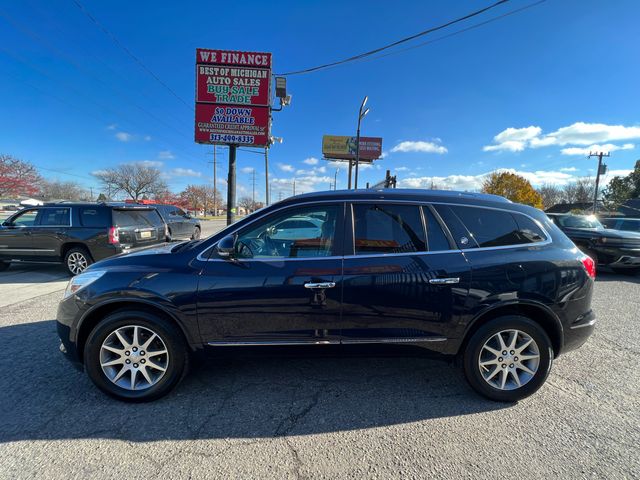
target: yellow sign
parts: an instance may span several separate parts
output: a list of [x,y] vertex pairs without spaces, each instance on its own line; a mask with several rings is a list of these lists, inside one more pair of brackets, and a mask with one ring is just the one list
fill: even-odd
[[[332,159],[355,159],[356,153],[356,137],[352,136],[347,136],[323,135],[322,152],[325,158]],[[360,150],[359,154],[362,161],[370,161],[380,157],[382,149],[382,139],[375,137],[360,137]]]

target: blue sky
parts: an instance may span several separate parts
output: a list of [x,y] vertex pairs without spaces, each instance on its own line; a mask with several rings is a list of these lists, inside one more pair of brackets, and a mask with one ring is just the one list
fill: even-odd
[[[615,174],[629,170],[640,156],[640,43],[636,37],[640,3],[633,0],[619,1],[551,0],[486,25],[403,53],[398,51],[535,2],[512,0],[481,17],[393,50],[397,54],[288,78],[288,89],[293,95],[292,105],[274,115],[273,134],[285,139],[269,151],[274,194],[290,195],[294,176],[298,192],[327,189],[337,167],[321,159],[322,134],[354,135],[357,110],[364,94],[369,96],[370,113],[363,122],[362,135],[383,137],[384,159],[362,172],[361,183],[382,180],[386,168],[397,174],[402,186],[427,187],[433,182],[442,188],[477,189],[485,173],[499,168],[514,169],[535,183],[565,183],[594,172],[595,160],[587,160],[584,153],[596,144],[612,152],[607,164]],[[0,7],[0,151],[33,162],[46,177],[77,181],[100,190],[91,172],[126,162],[145,162],[159,167],[175,192],[190,184],[212,182],[211,148],[193,143],[194,61],[196,47],[273,52],[274,72],[290,71],[336,60],[381,46],[488,5],[490,1],[366,2],[309,1],[273,2],[248,1],[217,7],[210,2],[145,2],[80,0],[86,9],[170,88],[175,96],[121,50],[71,0],[48,2],[3,0]],[[238,152],[239,196],[250,191],[251,169],[256,168],[258,196],[264,196],[263,157],[249,152]],[[226,177],[226,149],[219,147],[219,178]],[[345,167],[338,173],[338,188],[346,186]]]

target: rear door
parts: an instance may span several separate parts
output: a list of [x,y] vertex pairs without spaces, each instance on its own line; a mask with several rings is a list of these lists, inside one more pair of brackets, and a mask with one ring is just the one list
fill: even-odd
[[62,247],[69,233],[71,226],[71,207],[45,207],[40,209],[34,225],[31,229],[32,233],[32,243],[35,255],[44,259],[48,259],[60,256]]
[[471,277],[471,270],[461,251],[453,247],[438,218],[428,206],[374,202],[352,203],[352,227],[347,229],[345,252],[350,251],[344,258],[342,330],[343,343],[395,343],[426,342],[435,349],[454,333],[459,317],[463,315]]
[[32,230],[36,220],[38,209],[25,209],[15,216],[7,220],[0,229],[0,260],[5,259],[28,259],[34,255],[33,247],[33,243],[31,238]]
[[120,244],[126,248],[134,248],[147,246],[164,242],[165,236],[164,222],[159,214],[155,209],[145,208],[114,208],[112,213],[113,217],[113,224],[118,230]]

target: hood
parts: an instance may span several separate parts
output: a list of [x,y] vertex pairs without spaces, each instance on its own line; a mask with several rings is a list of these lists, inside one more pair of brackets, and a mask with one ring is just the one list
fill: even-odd
[[156,266],[161,267],[168,255],[172,255],[175,248],[179,245],[186,242],[171,243],[140,248],[133,251],[119,254],[102,260],[91,265],[87,270],[96,270],[107,267],[126,267],[135,265],[140,266]]

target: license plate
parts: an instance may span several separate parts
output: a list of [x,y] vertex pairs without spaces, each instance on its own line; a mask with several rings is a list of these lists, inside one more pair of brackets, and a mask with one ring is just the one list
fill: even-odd
[[151,238],[152,234],[152,232],[150,231],[142,231],[144,232],[140,232],[141,239],[142,238]]

